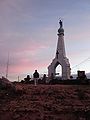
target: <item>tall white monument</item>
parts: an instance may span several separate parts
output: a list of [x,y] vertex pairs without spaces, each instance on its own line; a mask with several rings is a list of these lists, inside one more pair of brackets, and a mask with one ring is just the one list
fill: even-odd
[[56,52],[56,55],[52,62],[48,67],[48,77],[53,77],[51,76],[55,77],[56,71],[56,67],[60,64],[62,68],[62,79],[65,80],[70,79],[70,64],[68,58],[67,59],[65,51],[64,38],[64,32],[62,20],[60,20],[59,25],[60,23],[60,28],[58,30],[58,40]]

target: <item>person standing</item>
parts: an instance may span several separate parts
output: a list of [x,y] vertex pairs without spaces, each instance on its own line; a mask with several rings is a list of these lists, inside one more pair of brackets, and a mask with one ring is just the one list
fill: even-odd
[[38,83],[39,73],[37,71],[36,69],[33,75],[35,87]]

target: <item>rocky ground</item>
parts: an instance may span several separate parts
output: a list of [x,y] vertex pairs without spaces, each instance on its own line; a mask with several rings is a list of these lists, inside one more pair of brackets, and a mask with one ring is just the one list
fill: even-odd
[[90,120],[90,85],[41,85],[35,86],[28,84],[17,83],[16,86],[17,92],[13,91],[5,90],[0,90],[0,120]]

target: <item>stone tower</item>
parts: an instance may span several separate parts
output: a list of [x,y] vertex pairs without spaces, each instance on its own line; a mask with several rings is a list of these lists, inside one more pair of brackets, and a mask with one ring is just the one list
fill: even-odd
[[62,68],[62,79],[65,80],[70,79],[70,65],[69,61],[66,56],[65,50],[64,39],[64,32],[62,20],[60,20],[59,25],[60,23],[60,28],[58,30],[58,41],[57,46],[56,53],[55,57],[52,62],[48,67],[48,77],[54,76],[55,78],[56,68],[59,64],[60,64]]

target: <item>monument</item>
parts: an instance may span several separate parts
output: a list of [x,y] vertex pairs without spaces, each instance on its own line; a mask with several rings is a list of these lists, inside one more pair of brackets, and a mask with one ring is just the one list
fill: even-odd
[[58,30],[58,35],[57,33],[58,37],[58,40],[56,52],[56,55],[52,62],[48,67],[48,77],[53,77],[51,76],[55,77],[56,73],[56,67],[59,65],[61,65],[62,69],[62,80],[65,80],[70,79],[70,64],[68,58],[67,59],[65,51],[64,38],[64,32],[62,20],[60,20],[59,25],[60,23],[60,28]]

